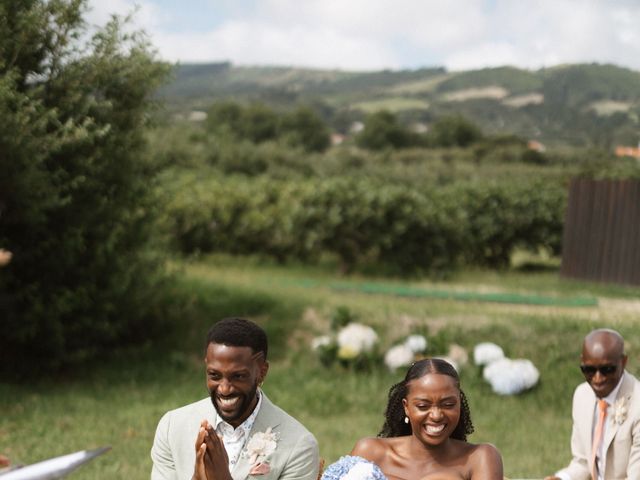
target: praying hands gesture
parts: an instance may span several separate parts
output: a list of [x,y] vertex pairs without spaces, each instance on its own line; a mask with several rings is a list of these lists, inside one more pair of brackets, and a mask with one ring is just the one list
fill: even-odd
[[232,480],[228,465],[228,456],[221,438],[216,433],[211,425],[205,419],[201,423],[195,446],[196,452],[196,458],[194,472],[192,480]]

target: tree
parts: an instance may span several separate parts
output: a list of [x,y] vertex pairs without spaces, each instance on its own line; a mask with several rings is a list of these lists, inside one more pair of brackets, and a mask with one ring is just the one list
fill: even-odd
[[410,136],[408,131],[398,123],[396,116],[392,113],[388,111],[382,110],[369,115],[366,119],[364,128],[360,134],[355,138],[359,146],[372,150],[381,150],[387,148],[401,148],[410,145]]
[[466,147],[476,142],[482,138],[482,132],[476,125],[460,115],[444,116],[434,122],[429,132],[430,143],[435,146],[448,147],[457,146],[462,147]]
[[0,337],[0,373],[48,371],[89,358],[122,343],[141,340],[149,333],[158,299],[156,287],[162,276],[157,257],[150,253],[153,213],[152,183],[153,165],[143,154],[144,131],[153,92],[169,71],[167,65],[157,62],[143,33],[124,33],[123,20],[115,17],[88,41],[80,42],[87,31],[82,16],[86,8],[86,0],[0,0],[0,245],[14,252],[12,261],[0,274],[0,316],[3,320],[3,331]]
[[327,149],[330,144],[330,136],[328,128],[320,117],[309,107],[300,106],[293,111],[284,115],[281,124],[281,133],[291,145],[300,146],[308,152],[321,152]]

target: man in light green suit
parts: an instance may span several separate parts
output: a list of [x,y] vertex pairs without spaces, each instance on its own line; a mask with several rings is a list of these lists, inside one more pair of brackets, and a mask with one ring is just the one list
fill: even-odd
[[316,480],[319,467],[319,451],[315,438],[304,426],[270,401],[260,387],[268,372],[266,332],[255,323],[239,318],[228,318],[216,323],[208,333],[205,359],[207,383],[210,397],[166,413],[158,424],[151,453],[153,464],[151,476],[152,480],[292,480]]

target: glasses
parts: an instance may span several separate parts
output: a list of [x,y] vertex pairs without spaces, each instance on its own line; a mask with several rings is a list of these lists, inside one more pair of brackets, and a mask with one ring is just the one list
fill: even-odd
[[602,376],[607,376],[613,374],[617,369],[617,365],[603,365],[599,366],[585,365],[580,365],[580,369],[584,375],[589,377],[594,376],[598,370]]

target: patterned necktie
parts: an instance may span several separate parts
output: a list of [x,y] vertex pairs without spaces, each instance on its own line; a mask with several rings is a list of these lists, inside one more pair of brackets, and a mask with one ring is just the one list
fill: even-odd
[[599,449],[603,439],[604,427],[607,411],[607,402],[603,399],[598,399],[598,406],[599,411],[598,420],[594,433],[592,444],[591,460],[592,480],[598,480],[597,471],[598,473],[596,458]]

